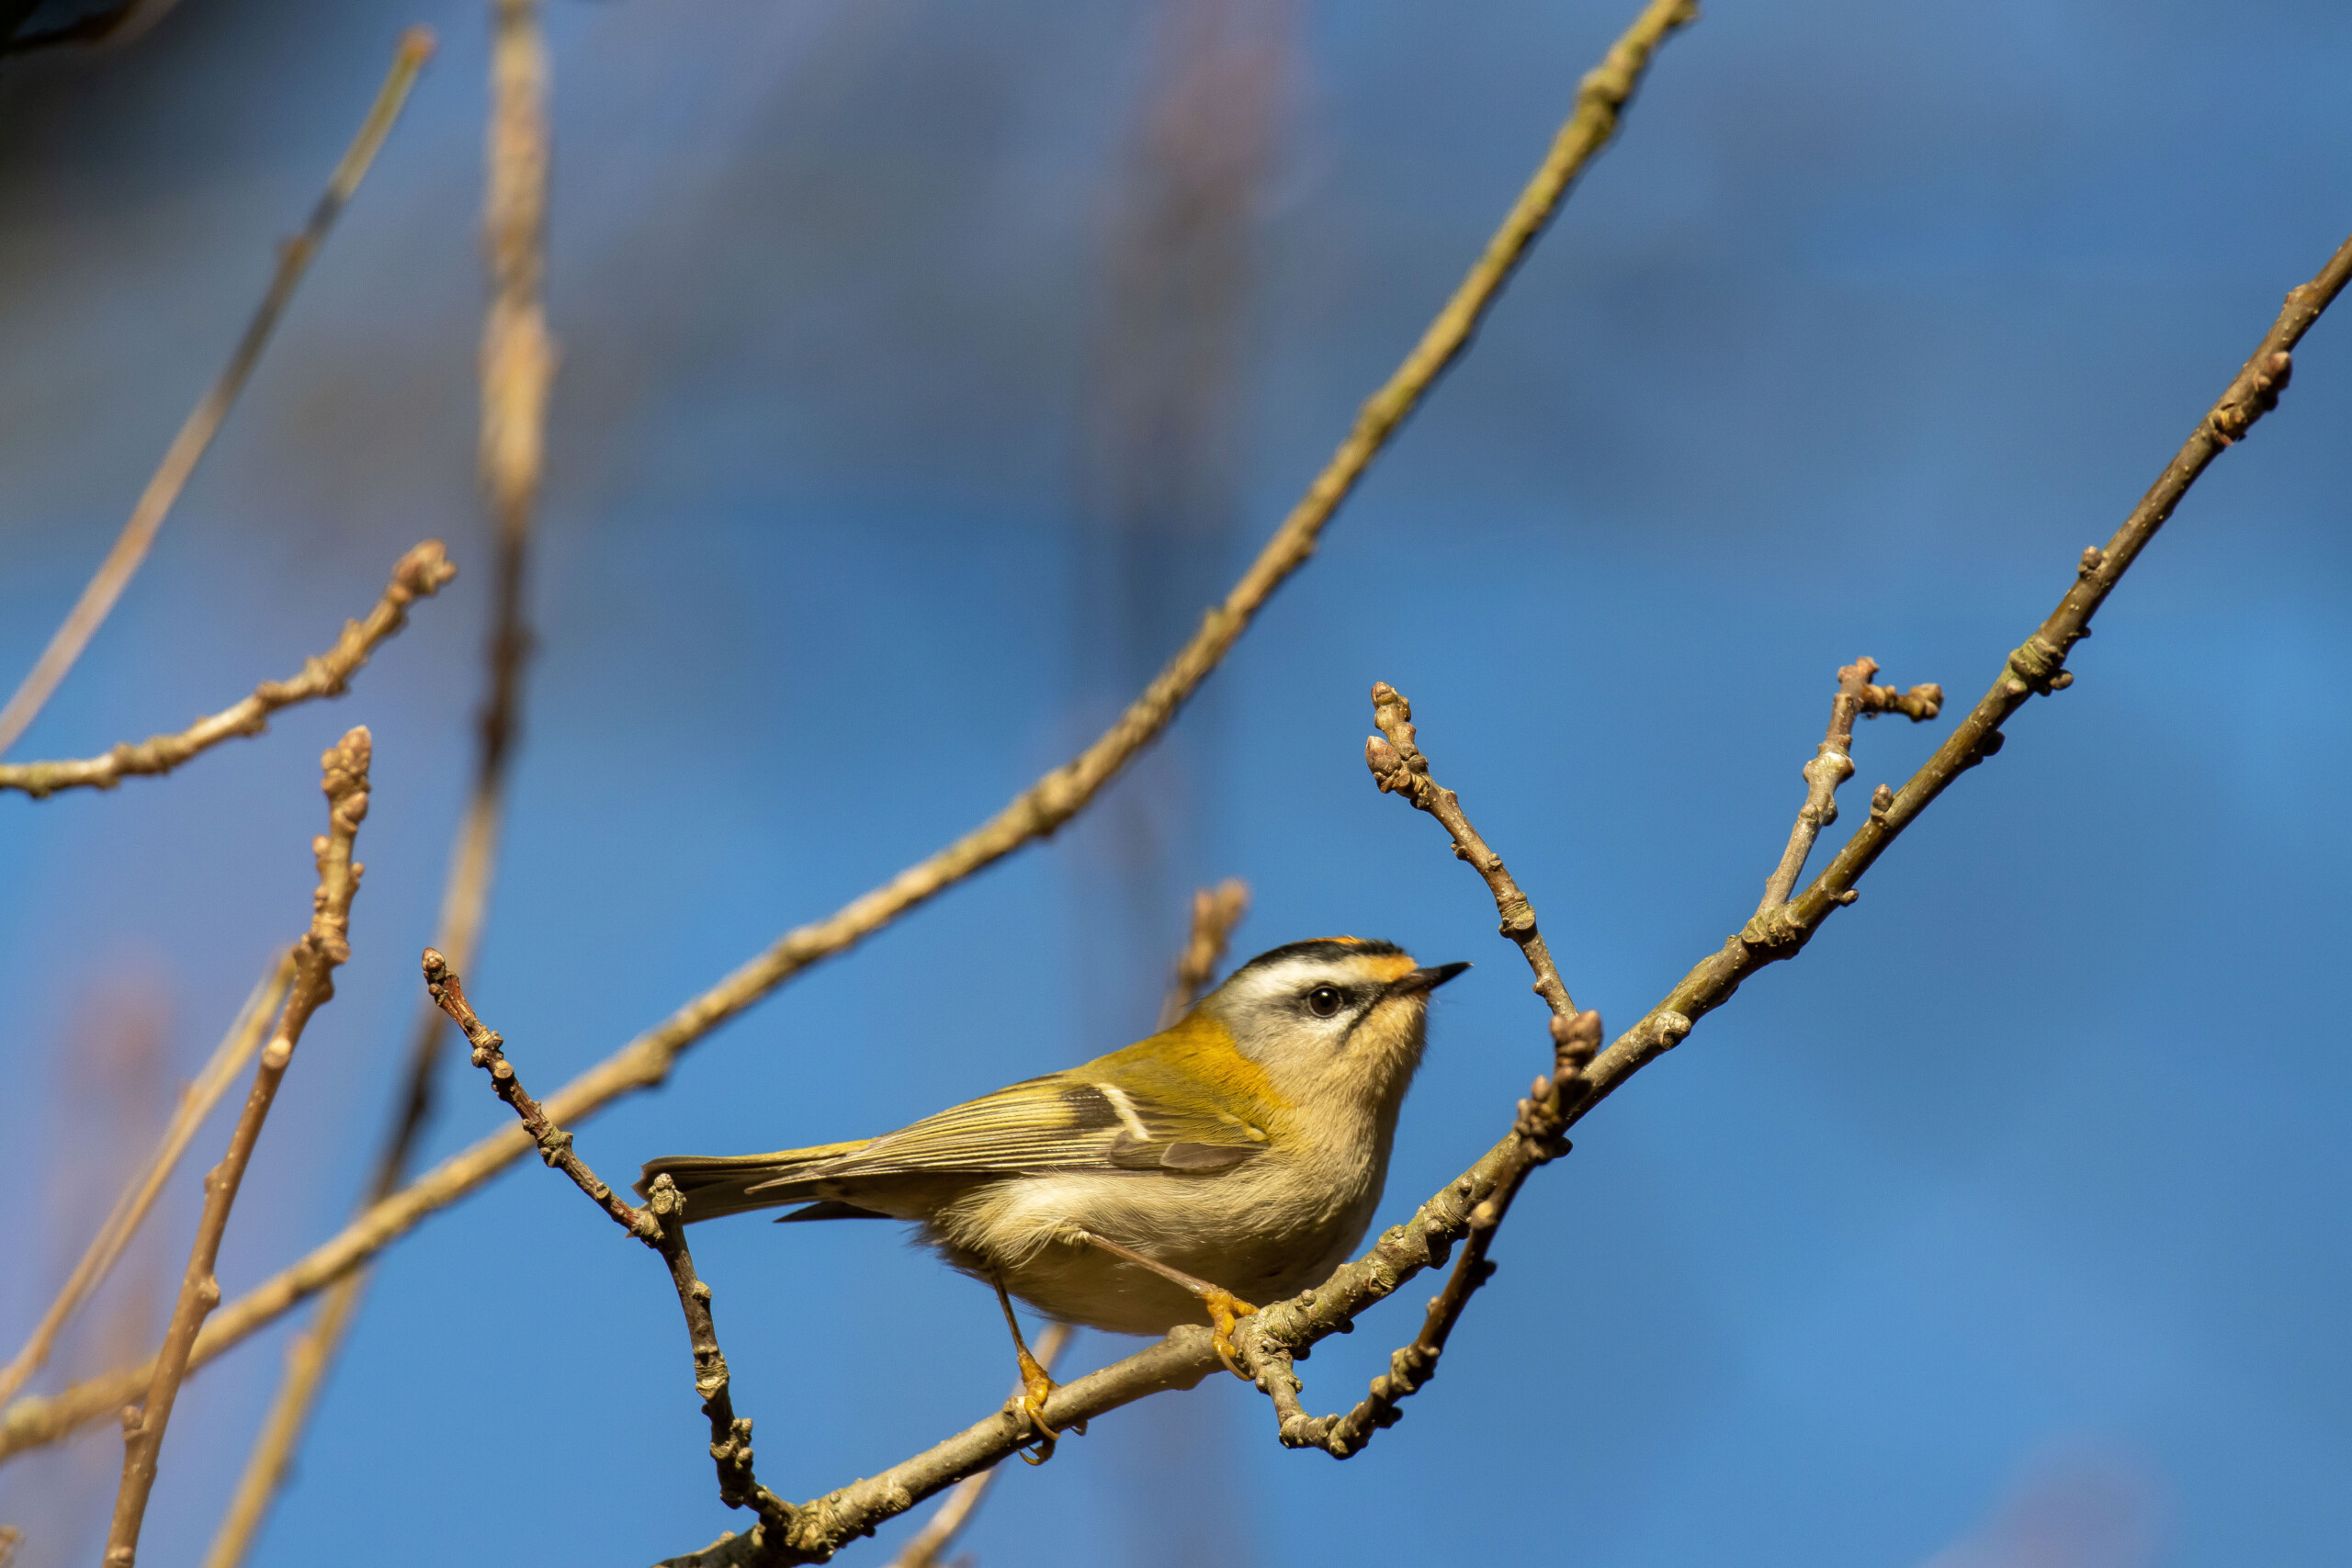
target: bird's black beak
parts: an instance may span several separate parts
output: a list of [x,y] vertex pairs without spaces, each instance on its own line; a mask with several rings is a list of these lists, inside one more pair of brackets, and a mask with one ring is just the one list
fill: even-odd
[[1446,983],[1472,966],[1468,962],[1456,962],[1439,965],[1416,968],[1393,982],[1390,987],[1392,994],[1425,993]]

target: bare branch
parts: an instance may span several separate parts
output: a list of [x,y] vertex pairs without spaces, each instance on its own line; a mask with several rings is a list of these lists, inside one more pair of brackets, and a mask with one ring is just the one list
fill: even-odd
[[[1324,525],[1395,431],[1468,342],[1518,262],[1549,221],[1575,179],[1615,133],[1619,115],[1663,39],[1696,16],[1690,0],[1654,0],[1579,87],[1576,109],[1481,257],[1391,379],[1363,405],[1351,432],[1225,600],[1119,719],[1078,758],[1046,774],[981,827],[820,921],[788,931],[763,953],[548,1098],[552,1115],[573,1122],[618,1099],[661,1084],[684,1051],[810,965],[844,951],[910,910],[1036,839],[1049,835],[1088,805],[1124,764],[1158,735],[1251,623],[1272,593],[1310,557]],[[351,1270],[431,1214],[480,1187],[531,1146],[511,1127],[475,1143],[354,1220],[342,1233],[218,1313],[196,1349],[198,1366]],[[0,1460],[62,1437],[116,1405],[141,1369],[118,1369],[40,1403],[24,1401],[0,1413]]]
[[301,231],[279,247],[277,267],[268,290],[219,378],[199,400],[171,444],[119,536],[67,617],[0,714],[0,755],[15,745],[72,667],[142,561],[164,520],[236,400],[299,283],[386,139],[435,44],[430,29],[413,27],[402,36],[392,67],[365,120]]
[[755,1480],[751,1439],[752,1422],[733,1415],[729,1369],[715,1333],[710,1290],[695,1274],[684,1232],[685,1200],[667,1177],[657,1178],[645,1208],[629,1204],[599,1179],[572,1150],[572,1135],[556,1124],[543,1107],[524,1089],[503,1053],[502,1036],[483,1025],[466,1000],[459,977],[437,951],[427,947],[421,961],[429,995],[469,1038],[473,1064],[489,1070],[495,1091],[515,1112],[548,1166],[560,1170],[613,1221],[661,1256],[669,1270],[690,1336],[698,1393],[710,1427],[710,1450],[717,1468],[720,1499],[729,1507],[752,1506],[767,1529],[788,1530],[796,1510]]
[[[498,0],[492,56],[484,223],[492,285],[481,350],[480,476],[496,522],[492,633],[486,651],[489,694],[481,718],[473,784],[451,853],[435,937],[454,970],[470,966],[487,909],[501,829],[508,762],[519,727],[522,671],[531,643],[522,599],[529,538],[541,477],[548,391],[557,360],[540,301],[548,152],[547,55],[536,0]],[[334,1281],[308,1327],[289,1344],[279,1386],[204,1562],[204,1568],[234,1568],[245,1559],[285,1479],[327,1374],[355,1323],[368,1280],[361,1268]],[[435,1077],[447,1022],[429,1000],[422,1005],[390,1124],[358,1205],[360,1213],[400,1189],[433,1111]]]
[[416,599],[432,596],[458,573],[438,540],[425,540],[401,557],[380,600],[363,621],[347,621],[335,644],[326,653],[308,659],[300,673],[286,681],[263,682],[243,700],[175,734],[154,736],[139,744],[122,743],[98,757],[72,761],[0,763],[0,790],[17,789],[38,798],[72,787],[113,788],[126,776],[164,774],[225,739],[265,732],[270,716],[280,709],[314,699],[340,697],[377,647],[406,626],[408,608]]
[[1248,913],[1250,902],[1249,885],[1238,879],[1227,879],[1214,889],[1198,888],[1193,895],[1188,940],[1171,973],[1170,983],[1160,1011],[1159,1025],[1164,1030],[1187,1013],[1206,989],[1225,954],[1232,933]]
[[213,1271],[232,1204],[281,1081],[311,1016],[334,995],[333,970],[348,959],[349,912],[364,868],[351,857],[356,835],[368,807],[369,733],[364,727],[352,729],[322,756],[322,787],[329,802],[329,831],[312,840],[319,878],[311,928],[294,949],[294,976],[272,1038],[260,1055],[251,1089],[225,1156],[207,1178],[205,1205],[177,1300],[141,1409],[124,1410],[125,1458],[105,1557],[108,1568],[131,1568],[157,1470],[160,1450],[199,1327],[220,1295]]
[[46,1361],[65,1325],[99,1289],[144,1220],[192,1138],[255,1051],[292,978],[292,951],[287,948],[274,956],[269,972],[258,982],[203,1069],[186,1089],[148,1160],[125,1189],[47,1313],[15,1359],[0,1373],[0,1403],[11,1398]]
[[[1856,882],[1914,818],[1962,773],[1998,752],[2005,739],[2001,726],[2032,696],[2064,690],[2074,680],[2063,664],[2075,644],[2089,636],[2093,615],[2207,467],[2276,404],[2292,372],[2291,350],[2352,278],[2352,239],[2347,239],[2313,279],[2290,291],[2280,313],[2252,355],[2106,546],[2085,548],[2073,583],[2041,626],[2009,655],[1993,685],[1933,756],[1854,833],[1826,869],[1779,914],[1761,916],[1720,954],[1685,979],[1693,998],[1708,996],[1700,1012],[1718,1004],[1717,984],[1736,986],[1750,966],[1734,950],[1761,953],[1761,963],[1794,955],[1832,910],[1849,902]],[[1699,982],[1702,970],[1721,979]]]
[[1856,717],[1896,711],[1918,723],[1938,717],[1944,696],[1939,684],[1916,685],[1906,693],[1869,683],[1880,666],[1866,655],[1854,665],[1841,667],[1827,732],[1814,760],[1800,771],[1809,789],[1781,859],[1770,879],[1757,913],[1760,919],[1787,902],[1821,829],[1837,820],[1835,792],[1855,770],[1850,755],[1852,729]]
[[1470,825],[1453,791],[1438,786],[1430,776],[1427,760],[1417,747],[1408,701],[1385,682],[1372,686],[1375,723],[1383,734],[1366,739],[1365,760],[1383,793],[1397,793],[1444,825],[1453,841],[1456,856],[1472,865],[1487,884],[1500,917],[1500,933],[1519,946],[1534,976],[1533,989],[1558,1018],[1575,1016],[1576,1009],[1538,929],[1534,911],[1501,861]]
[[[1246,1318],[1234,1336],[1239,1350],[1261,1367],[1283,1414],[1303,1416],[1295,1384],[1276,1393],[1284,1361],[1333,1334],[1426,1269],[1443,1265],[1454,1242],[1470,1234],[1478,1207],[1500,1193],[1523,1158],[1530,1131],[1557,1138],[1648,1062],[1681,1043],[1698,1018],[1725,1001],[1748,974],[1795,951],[1760,948],[1737,937],[1696,966],[1650,1011],[1598,1055],[1584,1026],[1554,1015],[1558,1128],[1532,1127],[1525,1111],[1506,1138],[1322,1285]],[[712,1568],[820,1561],[874,1526],[1011,1453],[1026,1436],[1023,1423],[1000,1412],[896,1466],[803,1506],[788,1541],[771,1546],[757,1530],[668,1561],[662,1568]],[[2085,582],[2099,578],[2095,598],[2078,610],[2078,628],[2211,456],[2186,463],[2207,439],[2239,438],[2276,396],[2285,369],[2276,362],[2352,277],[2352,242],[2347,242],[2313,283],[2292,291],[2279,321],[2118,537],[2135,536],[2120,567],[2110,551],[2086,551],[2078,582],[2060,606],[2065,614]],[[1207,1329],[1187,1324],[1148,1348],[1062,1387],[1047,1402],[1043,1416],[1055,1427],[1070,1425],[1164,1390],[1191,1387],[1219,1366]],[[1836,875],[1855,852],[1851,842],[1791,909],[1835,908]],[[1950,780],[1936,781],[1951,742],[1913,777],[1897,801],[1922,792],[1905,822]],[[1893,803],[1858,834],[1885,828]],[[1874,854],[1850,871],[1859,878]],[[2052,690],[2065,683],[2043,675]]]

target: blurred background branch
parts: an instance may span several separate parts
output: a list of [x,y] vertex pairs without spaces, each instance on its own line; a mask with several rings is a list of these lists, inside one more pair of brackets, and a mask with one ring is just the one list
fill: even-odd
[[102,1285],[145,1220],[189,1142],[256,1050],[293,977],[291,949],[278,953],[204,1067],[184,1090],[149,1160],[131,1179],[32,1335],[0,1374],[0,1402],[11,1399],[48,1359],[67,1323]]
[[[493,0],[491,91],[485,152],[484,237],[491,285],[480,356],[480,478],[493,520],[492,625],[486,648],[486,694],[479,723],[473,777],[450,856],[434,940],[459,973],[473,967],[489,907],[511,760],[519,734],[524,666],[531,646],[524,594],[528,547],[543,472],[548,394],[557,360],[540,298],[550,149],[548,56],[537,0]],[[245,1560],[288,1472],[333,1366],[357,1317],[369,1274],[364,1266],[347,1272],[327,1291],[310,1324],[289,1343],[279,1384],[205,1560],[204,1568],[235,1568]],[[385,1134],[356,1208],[363,1213],[401,1187],[432,1120],[446,1020],[429,1000],[420,1006]]]
[[0,712],[0,755],[15,745],[74,663],[146,557],[156,534],[242,390],[299,284],[390,131],[434,45],[430,31],[414,28],[402,37],[391,67],[370,109],[302,230],[278,247],[278,263],[270,286],[220,376],[187,416],[102,563],[35,664]]

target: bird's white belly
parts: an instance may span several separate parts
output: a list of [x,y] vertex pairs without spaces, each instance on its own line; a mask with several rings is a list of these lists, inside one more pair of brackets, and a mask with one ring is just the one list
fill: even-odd
[[1115,1332],[1158,1336],[1181,1324],[1206,1321],[1200,1301],[1177,1284],[1076,1238],[1078,1230],[1094,1233],[1260,1305],[1320,1284],[1361,1238],[1378,1199],[1376,1172],[1348,1172],[1350,1179],[1301,1182],[1271,1170],[1250,1169],[1206,1176],[1069,1174],[1012,1178],[979,1188],[936,1213],[924,1235],[959,1269],[1001,1280],[1007,1290],[1051,1317]]

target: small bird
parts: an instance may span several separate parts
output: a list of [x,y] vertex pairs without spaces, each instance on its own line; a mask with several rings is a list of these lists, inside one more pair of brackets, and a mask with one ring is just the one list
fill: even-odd
[[1025,1389],[1020,1405],[1050,1452],[1055,1433],[1041,1416],[1054,1385],[1027,1351],[1006,1292],[1052,1318],[1125,1334],[1157,1336],[1207,1314],[1220,1358],[1239,1375],[1229,1335],[1253,1304],[1299,1292],[1326,1280],[1363,1237],[1381,1197],[1401,1104],[1424,1052],[1428,994],[1470,965],[1420,966],[1393,942],[1336,936],[1291,943],[1250,959],[1171,1027],[1115,1053],[962,1103],[882,1137],[751,1156],[662,1157],[645,1163],[639,1193],[665,1174],[685,1198],[688,1222],[797,1203],[779,1223],[855,1218],[908,1220],[951,1267],[995,1287],[1014,1338]]

